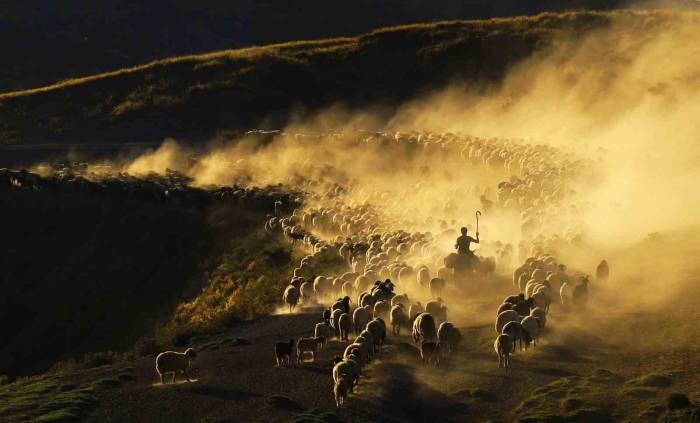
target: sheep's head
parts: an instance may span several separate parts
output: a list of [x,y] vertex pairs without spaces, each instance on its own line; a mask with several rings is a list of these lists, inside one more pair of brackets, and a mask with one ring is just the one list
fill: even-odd
[[184,353],[188,358],[189,360],[193,360],[196,356],[197,355],[195,350],[191,348],[188,348]]

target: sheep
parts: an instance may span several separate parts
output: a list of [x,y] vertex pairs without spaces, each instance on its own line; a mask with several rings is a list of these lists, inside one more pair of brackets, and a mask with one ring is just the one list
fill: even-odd
[[354,342],[348,345],[344,351],[343,357],[344,359],[348,357],[353,354],[359,357],[361,362],[365,363],[369,361],[367,346],[365,345],[363,340],[360,340],[360,342]]
[[499,368],[503,367],[507,369],[510,367],[509,356],[513,348],[513,343],[511,339],[508,335],[504,334],[499,334],[494,343],[494,349],[498,356],[498,366]]
[[178,372],[182,372],[188,383],[190,380],[187,370],[191,365],[196,356],[195,349],[189,348],[183,353],[172,351],[166,351],[159,354],[156,358],[156,368],[161,380],[161,384],[165,384],[164,379],[165,374],[170,373],[174,374],[171,383],[175,383],[176,377]]
[[406,294],[401,294],[399,295],[395,295],[391,300],[391,306],[396,306],[397,304],[401,304],[405,307],[409,307],[410,303]]
[[495,329],[498,334],[502,333],[503,326],[508,323],[512,321],[521,322],[521,317],[517,312],[513,310],[509,310],[503,312],[498,315],[496,320]]
[[359,363],[361,358],[354,354],[350,354],[343,360],[350,364],[353,370],[354,385],[358,384],[362,373],[362,369]]
[[332,372],[334,383],[338,384],[338,381],[341,377],[346,379],[348,389],[351,390],[351,388],[354,384],[354,380],[353,376],[354,372],[352,365],[346,361],[341,361],[335,365]]
[[350,296],[346,296],[342,298],[337,300],[331,307],[331,311],[337,310],[341,310],[345,313],[350,313]]
[[441,351],[441,347],[439,343],[431,341],[427,341],[423,340],[420,345],[420,353],[423,365],[426,365],[432,362],[438,367],[440,359]]
[[426,267],[422,267],[419,271],[417,275],[417,281],[420,286],[424,286],[428,285],[431,279],[430,276],[430,271]]
[[603,282],[607,282],[609,277],[609,268],[608,264],[606,260],[602,260],[599,264],[596,269],[596,280]]
[[354,310],[353,315],[353,322],[355,331],[358,332],[363,330],[372,317],[372,309],[369,305],[364,307],[359,307]]
[[300,292],[302,300],[304,303],[308,302],[313,301],[315,293],[314,294],[313,285],[309,282],[303,282],[300,287]]
[[408,317],[405,313],[403,304],[400,303],[392,307],[390,314],[390,322],[392,326],[392,334],[396,335],[400,335],[400,330],[402,326],[407,326],[409,322]]
[[502,304],[498,307],[497,314],[498,315],[504,311],[511,310],[513,309],[513,304],[506,302]]
[[311,353],[312,362],[315,361],[315,354],[317,350],[319,344],[323,346],[325,339],[321,337],[313,337],[311,338],[301,338],[297,341],[296,345],[297,349],[297,364],[301,364],[304,353]]
[[573,289],[572,298],[574,305],[582,309],[586,307],[588,300],[588,284],[589,282],[588,277],[582,277],[580,283]]
[[428,340],[435,340],[437,336],[435,324],[435,321],[432,315],[426,312],[424,312],[417,316],[413,323],[412,336],[415,344],[417,344],[421,341]]
[[367,330],[372,334],[376,352],[379,351],[386,337],[386,326],[384,322],[381,318],[375,318],[367,324]]
[[278,367],[286,362],[287,365],[291,364],[291,358],[293,350],[294,340],[290,338],[289,342],[277,342],[275,345],[275,353],[277,365]]
[[439,297],[435,300],[427,303],[425,309],[427,313],[431,314],[434,318],[437,324],[447,320],[447,308],[444,304],[443,300]]
[[349,282],[344,282],[341,288],[343,295],[348,296],[348,297],[354,294],[354,287],[353,283]]
[[452,323],[448,322],[443,322],[439,327],[437,333],[437,339],[441,346],[446,346],[448,351],[453,352],[457,352],[461,343],[462,339],[461,333]]
[[445,286],[445,280],[441,278],[432,278],[429,283],[430,293],[431,291],[431,296],[434,298],[440,297]]
[[377,302],[374,306],[373,313],[373,317],[377,318],[377,317],[385,319],[388,318],[391,310],[391,306],[389,302],[384,300],[382,300]]
[[520,294],[510,296],[505,298],[503,302],[504,303],[510,303],[514,305],[516,305],[524,301],[525,301],[525,294],[521,293],[518,293]]
[[523,348],[523,340],[525,340],[526,346],[529,341],[529,337],[525,336],[524,329],[520,322],[512,321],[504,325],[502,332],[503,334],[507,334],[513,342],[513,352],[515,352],[515,348],[517,343],[519,343],[521,352]]
[[536,306],[535,299],[529,298],[519,303],[514,305],[511,309],[517,312],[521,316],[526,316],[530,314],[531,309]]
[[539,329],[542,330],[545,328],[547,317],[547,313],[542,309],[538,307],[536,307],[531,311],[530,315],[536,318],[537,318],[539,325]]
[[337,408],[341,408],[345,401],[347,397],[348,389],[348,383],[345,377],[340,376],[335,382],[333,390],[335,400]]
[[533,300],[536,307],[542,308],[546,311],[550,310],[549,309],[549,301],[547,297],[546,290],[545,292],[546,287],[540,286],[536,292],[532,295],[531,299]]
[[[537,340],[539,331],[540,323],[536,317],[531,316],[527,316],[522,320],[521,324],[523,329],[529,336],[532,341],[534,346],[538,345],[537,344]],[[529,343],[530,342],[526,343],[526,348]]]
[[574,288],[570,282],[564,282],[560,288],[560,294],[561,304],[565,306],[572,304],[573,294]]
[[330,309],[325,309],[322,314],[322,320],[328,324],[330,324],[331,317],[331,313]]
[[338,326],[341,340],[347,341],[349,334],[353,328],[353,324],[352,319],[348,313],[343,313],[338,320]]
[[289,305],[289,312],[291,313],[299,301],[300,295],[299,289],[292,285],[289,285],[285,290],[283,295],[283,299],[285,303]]
[[316,324],[314,330],[314,337],[323,339],[322,347],[325,347],[330,336],[330,328],[329,323],[324,321]]
[[366,329],[360,333],[359,337],[361,337],[367,340],[368,344],[370,347],[368,350],[370,358],[374,355],[375,350],[374,337],[372,333]]
[[425,311],[421,303],[417,302],[418,303],[412,304],[409,307],[409,318],[412,322],[420,313],[422,313]]
[[340,333],[339,328],[339,322],[338,322],[341,315],[344,314],[343,310],[337,309],[332,311],[330,322],[330,326],[334,331],[335,337],[339,337]]

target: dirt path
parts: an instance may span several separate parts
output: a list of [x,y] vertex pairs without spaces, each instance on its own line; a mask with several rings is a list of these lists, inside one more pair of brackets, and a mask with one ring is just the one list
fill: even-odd
[[[203,351],[198,358],[198,378],[196,382],[164,386],[157,384],[152,358],[135,361],[134,381],[103,394],[89,419],[95,422],[173,422],[324,421],[372,422],[381,421],[515,421],[526,415],[566,413],[573,410],[561,409],[581,398],[596,402],[596,407],[606,407],[616,420],[658,404],[664,394],[678,388],[700,397],[700,380],[697,374],[678,370],[690,368],[697,352],[685,350],[651,354],[623,351],[610,347],[593,335],[553,324],[537,349],[515,354],[509,373],[497,368],[495,356],[492,351],[493,329],[490,325],[463,327],[464,347],[460,352],[446,357],[438,368],[422,366],[407,334],[390,338],[382,354],[364,369],[362,381],[344,409],[336,410],[333,400],[330,361],[334,355],[341,354],[344,344],[332,340],[314,363],[278,368],[274,366],[273,345],[278,340],[307,336],[318,318],[318,312],[306,312],[301,314],[268,316],[257,319],[207,341],[211,345],[221,341],[221,348]],[[654,387],[652,393],[643,398],[625,394],[631,386],[622,382],[643,374],[664,371],[673,375],[671,385]],[[592,375],[603,370],[612,372],[616,377],[597,386]],[[247,341],[237,346],[234,338]]]

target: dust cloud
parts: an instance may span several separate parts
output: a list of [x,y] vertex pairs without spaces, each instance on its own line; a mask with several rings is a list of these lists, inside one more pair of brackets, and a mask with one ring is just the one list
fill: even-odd
[[[164,172],[167,168],[186,172],[200,186],[241,184],[246,185],[285,184],[312,193],[306,207],[342,202],[348,208],[372,203],[383,216],[382,227],[394,230],[444,232],[439,254],[453,252],[453,234],[447,230],[474,223],[473,212],[495,198],[499,183],[518,175],[504,167],[466,165],[461,151],[425,147],[430,134],[452,134],[456,137],[475,137],[502,145],[505,155],[511,146],[545,143],[557,151],[549,157],[559,167],[582,166],[580,174],[566,181],[569,194],[556,207],[547,203],[535,206],[550,210],[554,223],[543,225],[539,232],[548,236],[570,230],[582,234],[586,243],[579,247],[553,252],[584,273],[593,274],[600,259],[608,258],[618,290],[601,289],[601,293],[617,299],[617,306],[639,307],[643,304],[664,304],[686,286],[696,268],[691,257],[699,250],[700,202],[696,187],[700,184],[700,89],[700,14],[643,11],[579,38],[558,40],[513,68],[499,86],[483,88],[456,81],[437,91],[400,106],[389,120],[382,119],[386,110],[349,110],[336,106],[309,118],[299,119],[276,134],[255,133],[231,140],[216,140],[205,153],[193,152],[171,141],[121,167],[128,173]],[[482,217],[482,239],[515,245],[535,235],[523,232],[520,212],[494,207]],[[519,259],[500,264],[498,272],[508,275]],[[496,247],[486,242],[480,246],[482,255],[494,255]],[[343,187],[344,194],[330,199],[324,196],[337,185]],[[645,14],[664,13],[665,19],[646,22]],[[633,297],[619,295],[625,289],[636,293]],[[188,162],[189,155],[197,155],[197,161]],[[569,207],[576,212],[562,214]]]

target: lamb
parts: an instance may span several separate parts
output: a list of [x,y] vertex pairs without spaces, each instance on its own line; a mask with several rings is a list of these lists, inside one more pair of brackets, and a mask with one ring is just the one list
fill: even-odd
[[415,344],[419,344],[419,341],[431,340],[435,340],[437,336],[435,324],[435,321],[432,315],[428,313],[420,313],[416,318],[413,323],[412,336]]
[[429,283],[429,286],[432,297],[435,298],[439,297],[442,293],[443,290],[445,286],[445,280],[441,278],[432,278]]
[[353,321],[354,327],[356,332],[361,331],[366,327],[367,323],[371,320],[372,316],[372,311],[370,305],[365,307],[359,307],[354,310],[353,315]]
[[340,334],[341,340],[347,341],[349,334],[353,328],[353,324],[352,319],[348,313],[344,313],[339,316],[338,322],[338,327]]
[[[534,346],[538,345],[537,344],[537,339],[539,331],[540,324],[537,318],[531,316],[527,316],[522,320],[521,324],[523,329],[529,336],[532,341]],[[525,344],[528,346],[529,342]]]
[[196,356],[195,349],[189,348],[183,353],[172,351],[161,352],[156,358],[156,368],[161,380],[161,384],[164,384],[164,376],[168,373],[173,373],[172,383],[175,383],[176,377],[178,372],[182,372],[189,383],[190,381],[187,370],[191,365]]
[[323,339],[323,343],[322,346],[325,347],[330,336],[330,328],[329,323],[324,321],[315,325],[314,333],[314,337]]
[[407,326],[409,322],[408,317],[405,313],[403,304],[400,303],[392,307],[390,314],[390,320],[392,327],[392,334],[396,335],[400,335],[400,330],[402,326]]
[[300,295],[299,289],[292,285],[289,285],[285,290],[283,295],[283,299],[285,303],[289,305],[289,312],[291,313],[299,301]]
[[439,327],[437,333],[437,339],[441,346],[446,346],[448,351],[453,352],[457,352],[461,343],[462,339],[461,333],[452,323],[448,322],[443,322]]
[[422,362],[425,366],[431,362],[433,362],[437,367],[439,364],[441,352],[441,348],[439,343],[431,341],[422,341],[420,345],[420,351]]
[[275,353],[277,365],[278,367],[286,362],[287,365],[291,364],[291,359],[293,348],[294,340],[290,338],[289,342],[277,342],[275,345]]
[[495,329],[498,334],[502,333],[503,326],[509,322],[514,321],[519,322],[521,321],[521,317],[516,311],[512,310],[508,310],[503,312],[498,315],[496,320]]
[[385,319],[388,318],[391,310],[391,306],[389,302],[384,300],[382,300],[377,302],[374,306],[373,315],[376,319],[377,317]]
[[494,349],[498,356],[498,368],[504,367],[506,369],[510,367],[509,356],[513,348],[513,343],[511,339],[508,335],[504,334],[499,334],[494,343]]
[[345,401],[347,397],[348,389],[348,383],[345,377],[342,376],[335,382],[333,390],[335,400],[337,408],[341,408]]
[[311,338],[300,338],[297,342],[297,364],[300,364],[302,360],[305,353],[311,353],[312,362],[315,361],[315,354],[317,350],[319,344],[323,346],[325,339],[321,337],[313,337]]
[[379,351],[386,337],[386,326],[384,322],[381,318],[375,318],[367,324],[367,330],[372,334],[375,347],[376,350]]

